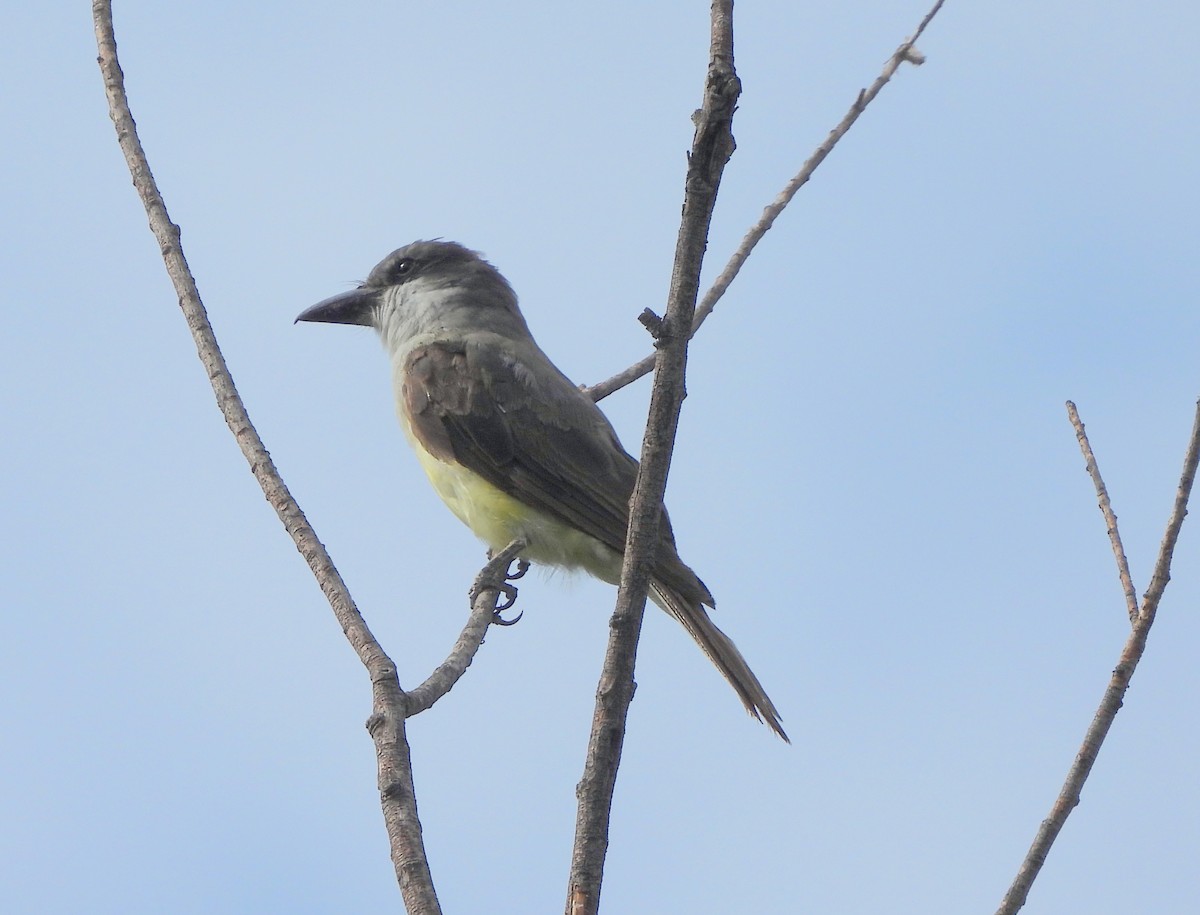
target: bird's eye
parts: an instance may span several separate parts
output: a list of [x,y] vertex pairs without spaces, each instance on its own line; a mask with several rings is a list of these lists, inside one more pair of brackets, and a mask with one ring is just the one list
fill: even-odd
[[404,259],[399,262],[394,269],[395,276],[399,278],[409,275],[413,271],[414,263],[411,259]]

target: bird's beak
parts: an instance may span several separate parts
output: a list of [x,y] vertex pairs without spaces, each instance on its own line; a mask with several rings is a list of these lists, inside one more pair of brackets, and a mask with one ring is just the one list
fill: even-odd
[[336,323],[369,326],[374,326],[374,314],[377,303],[378,290],[363,287],[328,298],[305,310],[297,316],[294,323],[305,322]]

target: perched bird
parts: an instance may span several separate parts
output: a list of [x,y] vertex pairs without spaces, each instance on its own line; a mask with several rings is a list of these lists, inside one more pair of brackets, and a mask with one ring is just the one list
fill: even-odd
[[[435,489],[455,515],[492,548],[501,549],[519,537],[528,544],[521,557],[532,562],[585,571],[606,582],[619,584],[629,513],[638,464],[625,450],[603,412],[556,367],[536,344],[518,307],[517,296],[503,276],[477,253],[450,241],[417,241],[386,256],[357,289],[323,300],[300,314],[297,321],[363,325],[377,329],[390,358],[398,413],[405,433]],[[716,606],[710,591],[678,555],[666,510],[651,574],[650,598],[678,620],[730,683],[749,712],[787,740],[774,705],[735,645],[710,619],[705,607]]]

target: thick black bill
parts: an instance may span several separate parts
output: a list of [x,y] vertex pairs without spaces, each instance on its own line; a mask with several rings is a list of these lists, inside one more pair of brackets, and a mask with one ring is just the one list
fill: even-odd
[[310,322],[331,323],[373,326],[378,289],[360,288],[328,298],[307,309],[297,316],[294,322]]

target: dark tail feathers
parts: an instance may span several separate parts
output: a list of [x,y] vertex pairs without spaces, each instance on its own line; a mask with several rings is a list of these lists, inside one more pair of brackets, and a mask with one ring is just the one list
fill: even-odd
[[772,701],[734,643],[713,623],[703,605],[698,602],[690,602],[677,591],[655,580],[651,586],[651,598],[680,622],[731,685],[751,715],[763,721],[785,741],[790,741],[780,724],[780,716]]

